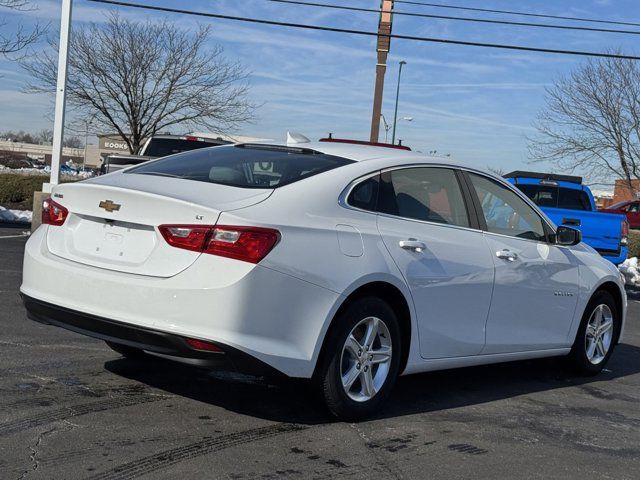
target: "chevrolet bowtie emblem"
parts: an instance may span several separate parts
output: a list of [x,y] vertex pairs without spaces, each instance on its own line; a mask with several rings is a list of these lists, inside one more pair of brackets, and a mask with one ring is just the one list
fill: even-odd
[[104,200],[106,201],[101,201],[99,204],[99,208],[103,208],[104,209],[108,212],[118,211],[122,205],[114,203],[112,200]]

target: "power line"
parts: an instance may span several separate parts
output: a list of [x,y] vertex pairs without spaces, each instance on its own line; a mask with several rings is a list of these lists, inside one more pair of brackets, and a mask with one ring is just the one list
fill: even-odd
[[606,20],[588,18],[542,14],[537,14],[526,12],[511,11],[490,9],[475,7],[467,7],[455,5],[439,4],[421,2],[405,0],[394,0],[397,3],[417,5],[438,8],[480,12],[489,13],[493,13],[524,16],[531,17],[557,19],[584,22],[607,24],[633,26],[640,26],[640,23]]
[[[505,25],[570,30],[612,33],[640,35],[640,31],[636,30],[625,30],[565,25],[542,24],[538,23],[520,22],[504,20],[482,19],[478,18],[425,14],[413,12],[407,12],[394,10],[392,15],[398,15],[412,17],[460,21]],[[298,0],[265,0],[270,2],[299,5],[302,6],[316,7],[361,12],[366,12],[379,14],[381,10],[361,7],[357,7],[341,5],[302,1]]]
[[375,32],[324,26],[294,23],[227,15],[201,12],[166,7],[154,6],[114,0],[87,0],[91,2],[135,8],[174,13],[242,22],[302,29],[376,37],[380,36],[405,40],[447,44],[511,50],[546,53],[619,59],[640,60],[640,57],[630,55],[595,52],[554,49],[514,45],[476,42],[396,34],[385,35]]

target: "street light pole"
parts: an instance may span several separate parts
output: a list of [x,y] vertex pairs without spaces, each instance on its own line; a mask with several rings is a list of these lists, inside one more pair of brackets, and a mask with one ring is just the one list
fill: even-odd
[[59,44],[56,95],[54,122],[54,128],[51,164],[50,182],[43,185],[43,191],[50,193],[53,186],[59,183],[60,166],[63,147],[64,125],[66,94],[67,73],[68,59],[68,48],[70,32],[72,11],[72,0],[62,0],[60,36]]
[[401,74],[403,65],[404,65],[408,62],[403,60],[399,62],[399,68],[397,88],[396,95],[395,106],[394,119],[393,121],[392,144],[395,144],[396,130],[397,117],[400,85]]

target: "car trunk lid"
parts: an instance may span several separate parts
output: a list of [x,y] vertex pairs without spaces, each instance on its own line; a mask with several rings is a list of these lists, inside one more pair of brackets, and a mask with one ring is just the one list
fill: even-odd
[[53,193],[53,199],[70,211],[63,226],[50,226],[47,235],[47,245],[50,252],[65,259],[104,269],[156,277],[171,277],[188,268],[201,253],[172,247],[164,240],[157,227],[162,224],[215,225],[221,212],[242,208],[264,201],[273,191],[269,189],[246,189],[173,178],[117,173],[96,180],[58,186]]

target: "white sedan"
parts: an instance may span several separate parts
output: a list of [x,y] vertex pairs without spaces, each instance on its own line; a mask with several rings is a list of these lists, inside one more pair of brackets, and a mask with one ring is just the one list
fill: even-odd
[[156,355],[208,367],[226,364],[247,372],[276,372],[291,377],[313,379],[330,410],[341,419],[357,419],[372,414],[389,395],[398,375],[498,362],[564,355],[580,374],[596,374],[605,366],[623,333],[627,303],[623,283],[616,268],[581,241],[579,231],[555,226],[523,194],[501,179],[485,172],[398,148],[361,145],[333,139],[318,142],[221,146],[178,154],[87,181],[57,186],[43,207],[43,225],[30,237],[25,250],[22,294],[29,318],[101,339],[125,357]]

